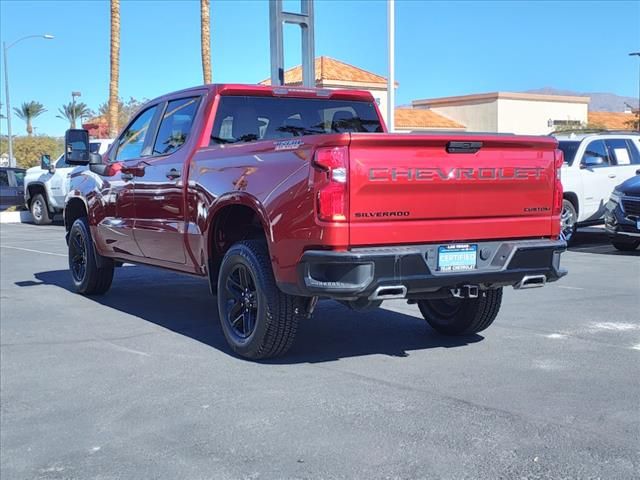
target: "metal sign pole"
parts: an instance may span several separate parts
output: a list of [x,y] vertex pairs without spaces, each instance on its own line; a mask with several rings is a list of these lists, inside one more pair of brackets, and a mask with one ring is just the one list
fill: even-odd
[[314,15],[313,0],[301,0],[301,13],[283,12],[283,0],[270,0],[269,5],[270,35],[271,79],[271,85],[284,85],[284,52],[283,27],[284,23],[299,25],[301,29],[302,55],[302,81],[304,87],[315,87]]

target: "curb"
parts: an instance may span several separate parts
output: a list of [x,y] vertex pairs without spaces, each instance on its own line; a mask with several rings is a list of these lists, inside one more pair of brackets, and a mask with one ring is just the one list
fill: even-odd
[[17,211],[13,212],[0,212],[0,223],[33,223],[33,217],[29,211]]

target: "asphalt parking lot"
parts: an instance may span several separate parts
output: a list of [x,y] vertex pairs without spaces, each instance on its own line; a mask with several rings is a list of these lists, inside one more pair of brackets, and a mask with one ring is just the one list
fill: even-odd
[[61,479],[376,478],[576,478],[637,479],[640,466],[640,255],[615,252],[602,233],[582,233],[576,246],[562,257],[570,276],[545,288],[525,291],[506,290],[502,310],[494,325],[480,335],[458,339],[443,338],[430,330],[415,308],[397,300],[371,312],[357,313],[333,302],[321,302],[313,319],[302,325],[295,346],[285,359],[255,364],[230,355],[219,326],[215,305],[205,281],[144,267],[126,266],[117,270],[112,290],[103,297],[87,298],[71,293],[62,227],[4,224],[0,226],[1,302],[0,341],[0,476],[4,479]]

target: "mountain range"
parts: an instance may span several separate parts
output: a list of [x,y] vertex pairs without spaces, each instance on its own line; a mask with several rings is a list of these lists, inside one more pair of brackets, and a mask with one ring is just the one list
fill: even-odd
[[627,104],[637,109],[638,103],[638,98],[634,97],[620,96],[612,93],[596,92],[586,92],[582,93],[569,90],[558,89],[551,87],[543,87],[543,88],[528,90],[524,93],[532,93],[554,95],[583,96],[589,96],[591,100],[589,106],[589,111],[616,112],[623,112],[627,108]]

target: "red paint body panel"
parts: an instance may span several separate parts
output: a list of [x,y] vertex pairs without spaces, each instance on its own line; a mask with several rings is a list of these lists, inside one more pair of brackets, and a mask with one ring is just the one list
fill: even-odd
[[[555,176],[554,153],[557,143],[551,138],[460,135],[422,135],[352,134],[350,149],[350,232],[352,245],[378,245],[390,242],[395,244],[537,237],[553,236],[551,214]],[[482,147],[476,153],[447,153],[446,147],[449,141],[482,141]]]
[[[559,218],[551,212],[554,196],[556,141],[550,138],[488,135],[401,135],[381,133],[336,134],[296,137],[303,141],[296,149],[278,150],[274,140],[209,147],[209,141],[220,95],[288,96],[373,101],[370,93],[347,90],[325,91],[297,88],[276,88],[246,85],[213,85],[177,92],[152,101],[149,105],[191,95],[201,95],[200,105],[187,142],[172,154],[113,163],[105,176],[86,171],[73,175],[71,200],[80,199],[86,204],[97,252],[119,260],[149,264],[198,275],[206,275],[212,250],[212,227],[220,211],[228,205],[243,205],[256,211],[266,235],[277,282],[296,283],[298,263],[305,250],[347,250],[353,246],[364,246],[516,238],[557,238],[559,231]],[[311,165],[317,147],[348,146],[348,189],[349,215],[345,222],[322,222],[317,219],[316,204],[318,170]],[[475,153],[447,153],[446,147],[449,141],[483,142],[482,148]],[[135,168],[140,174],[131,179],[123,178],[122,169]],[[117,140],[105,155],[106,163],[115,156]],[[165,176],[170,169],[180,170],[180,177],[171,179]],[[498,168],[503,178],[475,178],[494,174]],[[403,212],[397,217],[384,212]]]

